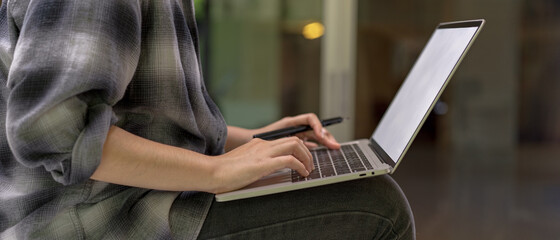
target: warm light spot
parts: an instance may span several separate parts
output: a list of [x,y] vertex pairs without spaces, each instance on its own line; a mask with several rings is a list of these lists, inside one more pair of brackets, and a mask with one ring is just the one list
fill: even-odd
[[308,39],[315,39],[321,37],[324,33],[324,27],[321,23],[317,22],[313,22],[304,26],[303,29],[302,33],[305,38]]

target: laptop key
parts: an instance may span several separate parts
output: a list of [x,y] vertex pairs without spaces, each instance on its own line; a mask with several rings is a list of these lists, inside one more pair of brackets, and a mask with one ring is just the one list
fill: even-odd
[[295,182],[306,181],[307,179],[299,174],[297,171],[293,170],[291,172],[292,182]]
[[357,153],[360,157],[363,163],[368,170],[373,169],[372,165],[370,163],[365,156],[362,151],[357,151]]
[[[359,157],[353,147],[349,145],[346,145],[342,147],[342,149],[350,166],[352,172],[356,172],[366,170],[365,166],[362,163]],[[358,147],[357,144],[356,147]]]
[[359,152],[357,153],[355,149],[359,149],[357,145],[354,148],[350,145],[345,145],[339,150],[319,149],[313,151],[314,155],[314,159],[313,163],[315,167],[315,170],[311,172],[307,178],[303,177],[296,172],[292,170],[292,182],[297,182],[326,177],[329,177],[354,172],[366,170],[366,168],[360,159]]
[[334,164],[334,168],[335,168],[338,175],[343,174],[351,172],[350,171],[346,162],[346,160],[340,150],[332,150],[330,151],[329,151],[332,160]]

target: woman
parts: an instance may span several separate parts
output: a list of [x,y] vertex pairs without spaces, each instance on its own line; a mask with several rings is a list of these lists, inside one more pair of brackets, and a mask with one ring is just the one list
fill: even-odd
[[[339,144],[323,129],[315,115],[307,114],[284,119],[258,130],[227,127],[219,111],[208,95],[202,80],[198,52],[198,40],[192,1],[166,0],[148,1],[80,0],[74,1],[52,0],[4,0],[0,12],[0,48],[2,91],[1,119],[6,127],[2,137],[0,179],[0,239],[18,238],[63,239],[89,238],[160,239],[174,238],[185,239],[222,237],[244,238],[306,238],[328,233],[322,227],[340,226],[327,236],[364,237],[372,238],[378,236],[413,238],[414,226],[409,206],[397,185],[388,177],[322,187],[314,189],[226,203],[213,203],[213,194],[237,189],[279,169],[290,168],[305,176],[313,169],[307,143],[295,137],[273,141],[251,140],[252,133],[308,123],[314,130],[301,137],[312,139],[331,148],[338,148]],[[346,193],[348,187],[366,189],[363,194]]]

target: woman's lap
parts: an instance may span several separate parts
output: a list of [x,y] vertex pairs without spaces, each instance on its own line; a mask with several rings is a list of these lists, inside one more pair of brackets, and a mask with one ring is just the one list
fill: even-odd
[[222,239],[413,239],[415,234],[413,217],[408,203],[400,188],[391,177],[385,175],[376,177],[352,181],[295,191],[222,203],[214,202],[207,216],[199,236],[200,240],[213,238]]

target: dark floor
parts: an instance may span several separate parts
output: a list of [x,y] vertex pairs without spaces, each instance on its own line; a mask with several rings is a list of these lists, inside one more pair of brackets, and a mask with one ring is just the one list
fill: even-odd
[[427,144],[419,144],[412,147],[393,177],[398,181],[408,198],[415,215],[418,240],[460,239],[560,239],[560,144],[544,146],[540,145],[524,145],[513,151],[479,150],[466,150],[461,153],[442,150]]

